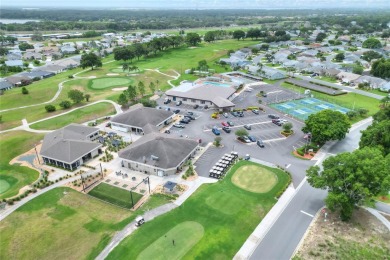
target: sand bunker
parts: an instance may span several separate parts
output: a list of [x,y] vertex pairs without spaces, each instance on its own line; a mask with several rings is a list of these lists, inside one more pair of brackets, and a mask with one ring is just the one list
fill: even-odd
[[112,91],[122,91],[127,89],[127,87],[122,87],[118,88],[113,88]]
[[110,76],[117,76],[120,74],[116,73],[108,73],[105,75]]

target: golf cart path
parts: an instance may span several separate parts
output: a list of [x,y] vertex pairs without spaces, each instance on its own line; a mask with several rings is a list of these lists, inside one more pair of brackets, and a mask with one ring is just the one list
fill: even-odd
[[33,199],[41,195],[46,192],[58,187],[59,187],[68,183],[76,180],[81,178],[79,176],[75,176],[68,179],[63,180],[56,183],[38,191],[35,193],[24,198],[15,204],[9,207],[3,211],[0,211],[0,221],[1,221],[16,210],[17,209]]
[[109,103],[113,105],[116,111],[116,114],[119,114],[123,112],[120,106],[116,102],[109,100],[99,100],[94,102],[93,102],[83,106],[72,109],[63,113],[52,116],[45,118],[29,123],[28,123],[26,119],[22,119],[22,125],[14,128],[1,131],[0,130],[0,134],[3,133],[14,131],[22,130],[35,133],[46,133],[54,131],[52,130],[39,130],[31,129],[30,126],[36,123],[37,123],[48,120],[68,114],[76,110],[77,110],[90,106],[100,103]]
[[[179,198],[172,203],[169,203],[153,209],[144,213],[143,217],[144,217],[145,221],[150,221],[156,217],[164,214],[176,208],[181,206],[202,184],[207,183],[214,183],[218,180],[203,177],[199,176],[198,178],[193,181],[183,181],[182,183],[190,186]],[[126,226],[123,230],[115,234],[111,241],[104,249],[99,255],[96,259],[101,260],[105,259],[112,250],[123,240],[128,236],[132,234],[136,229],[135,224],[135,220]]]
[[[95,76],[85,77],[78,77],[77,75],[84,72],[91,70],[89,69],[85,69],[87,70],[83,70],[74,74],[73,75],[74,78],[66,80],[63,81],[58,84],[58,89],[55,95],[48,101],[36,104],[29,105],[25,106],[10,108],[2,110],[0,110],[0,112],[4,112],[21,109],[30,107],[34,107],[37,106],[54,102],[59,96],[61,93],[63,88],[63,84],[67,82],[72,81],[78,79],[89,79],[96,78]],[[107,64],[115,61],[116,60],[112,60],[104,63],[102,64]]]

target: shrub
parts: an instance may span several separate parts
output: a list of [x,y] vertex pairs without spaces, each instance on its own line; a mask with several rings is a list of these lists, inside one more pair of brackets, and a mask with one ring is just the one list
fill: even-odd
[[251,107],[247,107],[246,110],[257,110],[260,108],[255,106],[249,106]]
[[69,75],[68,78],[70,78],[70,79],[75,77],[73,75]]
[[30,93],[29,92],[26,87],[22,87],[22,94],[26,95]]
[[70,108],[72,105],[72,103],[68,100],[63,100],[65,101],[61,101],[59,105],[61,108],[66,109]]
[[47,112],[52,112],[56,111],[56,107],[54,105],[48,104],[50,105],[46,105],[45,108]]

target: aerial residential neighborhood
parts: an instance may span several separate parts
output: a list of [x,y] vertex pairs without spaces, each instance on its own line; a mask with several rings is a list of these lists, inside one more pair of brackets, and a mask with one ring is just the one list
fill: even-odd
[[237,2],[169,1],[57,3],[3,0],[0,7],[0,259],[276,259],[389,259],[390,249],[390,11],[387,1],[288,1],[280,2],[247,1]]

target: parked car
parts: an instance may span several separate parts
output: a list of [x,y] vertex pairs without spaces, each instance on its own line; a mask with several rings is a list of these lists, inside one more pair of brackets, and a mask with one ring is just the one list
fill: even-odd
[[193,108],[195,109],[199,108],[199,105],[197,104],[195,104]]
[[262,94],[263,97],[267,97],[267,94],[265,93]]
[[227,118],[229,117],[227,113],[225,113],[227,112],[223,113],[223,115],[226,119]]
[[272,123],[277,124],[275,125],[281,126],[283,123],[280,122],[279,119],[272,119]]
[[209,108],[207,104],[206,106],[205,104],[204,109],[208,109]]
[[252,142],[256,142],[257,141],[255,137],[253,136],[248,136],[248,139]]
[[182,119],[189,121],[190,122],[193,120],[187,116],[185,116],[181,119],[184,120]]
[[222,126],[222,130],[226,132],[226,133],[230,133],[231,132],[231,128],[227,126],[224,126],[223,128]]
[[194,115],[194,113],[190,111],[189,110],[186,114],[190,115]]
[[230,126],[234,126],[234,123],[231,121],[227,121],[227,124]]
[[243,111],[239,111],[237,112],[238,116],[239,117],[244,117],[244,115]]
[[212,132],[216,135],[220,135],[220,132],[218,128],[217,127],[213,127]]
[[138,227],[145,223],[145,221],[143,217],[142,216],[138,216],[135,220],[136,223],[135,224],[136,227]]
[[189,119],[193,120],[197,119],[192,115],[184,115],[185,118],[189,118]]
[[259,110],[255,109],[253,109],[252,112],[257,115],[259,114]]
[[243,137],[238,137],[239,140],[245,143],[250,143],[251,142],[249,138],[247,137],[249,136],[241,136]]
[[229,124],[225,122],[221,122],[222,126],[226,126],[224,127],[229,126]]
[[165,109],[166,111],[170,111],[172,109],[170,107],[166,107]]
[[304,135],[304,139],[311,139],[312,136],[311,133],[308,133]]
[[180,106],[182,103],[182,101],[177,101],[176,104],[176,106]]
[[178,109],[174,110],[173,112],[176,114],[180,113],[180,110]]
[[272,119],[279,119],[279,116],[271,114],[269,114],[268,117]]
[[248,130],[251,130],[251,126],[249,125],[244,125],[244,128]]
[[184,118],[179,121],[179,122],[183,124],[187,124],[191,121],[185,118]]
[[181,128],[185,128],[185,126],[183,124],[177,123],[172,125],[174,126],[172,127]]
[[172,101],[171,100],[167,98],[164,100],[164,104],[168,104]]
[[231,113],[234,117],[238,117],[238,113],[234,111],[231,112]]
[[250,158],[250,154],[246,154],[244,158],[246,160],[250,160],[251,156]]
[[265,147],[264,142],[260,139],[258,140],[257,141],[257,145],[262,148],[264,148]]
[[108,123],[104,126],[108,127],[111,127],[111,123]]

